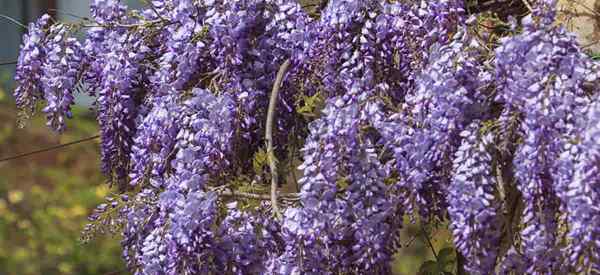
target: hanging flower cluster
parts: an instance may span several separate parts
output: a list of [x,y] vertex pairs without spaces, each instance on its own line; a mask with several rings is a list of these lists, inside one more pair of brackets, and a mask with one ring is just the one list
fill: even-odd
[[[123,257],[134,274],[390,274],[393,257],[400,246],[400,233],[405,215],[424,224],[448,221],[457,252],[465,258],[464,267],[470,274],[555,274],[600,272],[600,165],[598,65],[584,53],[573,36],[555,23],[555,2],[539,0],[530,15],[481,35],[477,15],[469,15],[463,0],[424,1],[330,0],[316,17],[294,0],[153,0],[140,10],[130,10],[119,0],[92,0],[92,20],[78,24],[51,23],[47,14],[28,27],[17,66],[15,99],[25,114],[35,111],[37,102],[43,101],[49,127],[62,133],[76,94],[84,89],[96,99],[94,104],[100,130],[102,169],[121,194],[95,209],[87,234],[104,224],[122,233]],[[83,27],[87,35],[82,43],[72,36]]]

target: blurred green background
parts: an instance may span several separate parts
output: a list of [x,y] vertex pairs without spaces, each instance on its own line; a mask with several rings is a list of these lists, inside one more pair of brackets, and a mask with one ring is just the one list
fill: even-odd
[[[109,192],[108,188],[99,172],[99,154],[97,142],[94,141],[11,161],[0,163],[0,274],[22,275],[35,274],[123,274],[124,265],[120,257],[120,250],[118,236],[104,236],[85,245],[79,241],[80,233],[91,211]],[[25,129],[17,129],[16,124],[16,109],[5,89],[0,89],[0,158],[51,146],[91,136],[98,132],[93,118],[84,107],[75,108],[75,114],[79,118],[69,123],[69,130],[61,136],[56,135],[45,127],[45,118],[37,115]]]
[[[0,163],[0,275],[75,274],[112,274],[128,274],[120,255],[119,236],[104,236],[85,244],[79,242],[80,233],[87,221],[87,217],[110,191],[105,183],[105,179],[99,172],[99,149],[98,140],[80,144],[11,161]],[[2,65],[0,69],[0,159],[85,138],[96,135],[98,131],[93,112],[84,104],[90,100],[82,96],[76,99],[81,104],[74,108],[75,119],[68,121],[67,132],[60,136],[47,129],[43,115],[35,116],[23,130],[17,127],[16,110],[12,98],[14,65]],[[423,233],[425,229],[410,223],[407,218],[407,225],[402,235],[402,242],[406,246],[398,252],[394,266],[394,274],[418,275],[421,267],[431,270],[450,269],[453,259],[450,236],[446,230],[433,230],[431,242],[440,261],[434,262],[435,258]],[[90,15],[87,10],[88,0],[28,0],[24,1],[0,0],[0,14],[8,15],[23,23],[33,20],[46,11],[54,9],[84,16]],[[16,59],[23,30],[4,20],[0,20],[0,35],[3,39],[0,48],[0,63]],[[59,19],[69,21],[74,19],[59,12],[54,12]],[[133,7],[137,5],[135,0],[131,0]],[[306,2],[319,0],[302,0]]]

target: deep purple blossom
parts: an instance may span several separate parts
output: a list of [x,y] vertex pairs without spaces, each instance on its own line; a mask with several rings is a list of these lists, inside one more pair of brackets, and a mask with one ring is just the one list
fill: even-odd
[[[348,202],[337,197],[339,190],[338,181],[343,180],[338,176],[344,172],[339,164],[343,162],[344,157],[349,153],[349,149],[357,145],[358,121],[359,110],[357,104],[346,105],[343,100],[338,98],[327,106],[321,119],[314,122],[309,126],[311,132],[302,151],[304,155],[304,163],[298,168],[303,170],[304,177],[300,179],[303,209],[286,213],[286,219],[292,219],[283,223],[284,230],[291,222],[290,234],[294,234],[298,240],[296,246],[290,249],[302,250],[301,255],[294,258],[292,263],[287,263],[292,268],[299,268],[298,272],[306,272],[313,273],[323,270],[341,271],[348,268],[350,263],[347,255],[351,249],[339,243],[352,235],[348,227],[348,221],[347,217],[349,209]],[[299,259],[304,263],[300,267]]]

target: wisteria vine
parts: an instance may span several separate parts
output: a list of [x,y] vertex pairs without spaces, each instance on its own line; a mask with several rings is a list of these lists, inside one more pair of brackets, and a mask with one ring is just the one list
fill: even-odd
[[[459,0],[422,1],[332,0],[312,9],[292,0],[152,0],[139,10],[131,10],[119,0],[91,0],[92,19],[77,23],[59,23],[45,15],[27,27],[17,65],[15,99],[25,119],[38,109],[39,101],[53,131],[64,132],[77,93],[92,95],[101,137],[102,170],[116,187],[115,194],[95,210],[83,236],[108,230],[122,234],[123,257],[134,274],[390,274],[395,253],[400,249],[405,216],[424,225],[448,222],[462,269],[472,274],[600,274],[600,211],[599,66],[561,25],[556,23],[556,1],[529,1],[530,14],[482,26],[487,14],[471,14],[468,4]],[[76,37],[82,31],[87,36],[81,42]]]

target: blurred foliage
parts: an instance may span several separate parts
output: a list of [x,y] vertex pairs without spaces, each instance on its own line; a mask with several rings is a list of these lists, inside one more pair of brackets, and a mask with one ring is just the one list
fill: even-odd
[[456,274],[456,254],[453,246],[451,233],[447,230],[447,224],[443,223],[430,227],[425,228],[421,226],[407,217],[405,217],[405,227],[401,232],[402,246],[395,256],[395,260],[393,266],[393,274],[400,275],[435,275]]
[[[81,231],[94,207],[102,201],[109,191],[104,179],[99,173],[99,152],[97,142],[85,143],[0,164],[0,274],[16,275],[41,274],[123,274],[124,264],[120,257],[120,247],[118,237],[104,236],[84,245],[79,240]],[[98,130],[93,118],[85,108],[74,109],[76,119],[69,121],[67,132],[60,136],[47,129],[44,116],[39,114],[33,119],[25,129],[18,129],[16,123],[16,109],[5,89],[0,88],[0,157],[11,156],[95,135]]]
[[456,256],[454,248],[447,247],[439,251],[436,260],[429,260],[423,263],[420,268],[419,273],[420,275],[439,274],[454,274],[453,272],[455,268],[456,264]]

